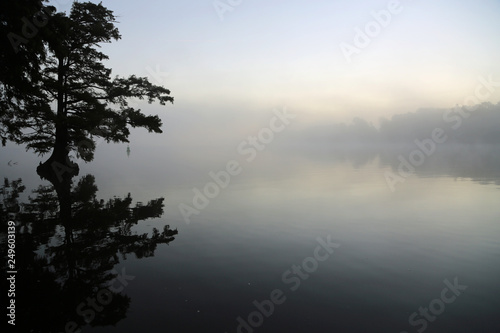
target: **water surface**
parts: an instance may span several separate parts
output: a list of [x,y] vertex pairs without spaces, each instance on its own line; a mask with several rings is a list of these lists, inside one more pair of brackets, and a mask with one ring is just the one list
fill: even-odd
[[[123,317],[112,325],[91,323],[82,328],[84,332],[421,332],[496,332],[500,330],[498,316],[500,289],[500,231],[499,218],[500,180],[496,165],[490,165],[487,177],[473,168],[426,168],[408,177],[391,192],[384,175],[396,167],[378,157],[364,159],[360,164],[348,159],[316,158],[310,156],[262,152],[251,164],[235,156],[242,168],[207,206],[190,216],[188,224],[179,209],[181,204],[193,206],[194,189],[202,190],[212,180],[208,173],[221,171],[232,154],[220,159],[223,163],[179,167],[176,163],[167,171],[160,165],[148,167],[131,176],[126,168],[133,168],[134,160],[110,173],[99,165],[89,169],[97,174],[98,197],[124,196],[130,190],[134,201],[146,202],[157,197],[165,197],[164,214],[133,226],[132,231],[151,234],[153,226],[161,230],[166,224],[179,232],[169,244],[159,244],[149,256],[138,258],[132,254],[125,256],[113,267],[119,272],[125,271],[130,277],[120,294],[129,298]],[[76,295],[69,308],[86,299]],[[60,318],[61,332],[67,321]]]

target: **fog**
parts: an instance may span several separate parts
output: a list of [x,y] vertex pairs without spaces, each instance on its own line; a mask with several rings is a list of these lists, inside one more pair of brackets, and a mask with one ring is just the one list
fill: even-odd
[[314,144],[322,143],[331,146],[338,146],[349,144],[371,145],[376,144],[413,144],[416,139],[420,140],[432,137],[432,132],[437,128],[441,128],[446,136],[446,144],[491,144],[500,143],[500,104],[483,103],[472,107],[459,107],[448,109],[420,109],[414,112],[394,115],[390,118],[380,118],[379,124],[374,124],[358,117],[353,118],[352,122],[310,127],[300,132],[296,137],[300,142]]
[[[259,141],[259,133],[268,127],[275,114],[270,112],[243,117],[243,112],[235,112],[232,118],[221,121],[216,117],[196,117],[196,111],[163,115],[164,133],[159,135],[149,135],[137,130],[133,131],[130,145],[131,153],[127,157],[125,144],[98,144],[94,161],[87,163],[77,160],[81,168],[81,175],[88,173],[96,175],[98,183],[113,183],[106,187],[110,194],[125,193],[136,187],[136,195],[140,198],[140,191],[151,192],[154,187],[158,195],[166,188],[178,188],[187,189],[206,182],[209,173],[224,169],[228,161],[237,160],[244,170],[237,180],[242,182],[277,179],[281,177],[304,177],[300,170],[307,168],[314,170],[343,166],[358,168],[369,167],[388,168],[398,175],[402,163],[410,166],[411,174],[421,177],[442,176],[457,178],[466,178],[485,183],[500,183],[500,104],[485,103],[473,107],[441,109],[426,108],[381,119],[375,124],[355,116],[350,123],[309,123],[299,116],[290,120],[289,124],[264,143]],[[3,150],[1,158],[0,175],[13,179],[22,175],[26,184],[35,184],[40,181],[34,172],[36,167],[44,158],[24,151],[23,147],[8,144]],[[287,109],[289,115],[295,114],[294,109]],[[257,138],[252,145],[250,138]]]
[[343,123],[313,126],[297,132],[286,142],[279,142],[281,152],[306,156],[311,159],[331,163],[348,163],[357,168],[375,162],[382,166],[389,166],[396,170],[401,163],[401,158],[411,163],[410,154],[417,164],[414,171],[417,175],[448,175],[454,177],[464,177],[482,181],[500,176],[500,104],[483,103],[472,107],[458,107],[447,109],[420,109],[414,112],[395,115],[388,119],[382,117],[377,125],[357,117],[349,123]]

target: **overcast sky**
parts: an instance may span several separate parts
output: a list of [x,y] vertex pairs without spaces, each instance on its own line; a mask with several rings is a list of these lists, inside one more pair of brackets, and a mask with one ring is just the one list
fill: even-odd
[[[457,104],[463,104],[466,97],[474,94],[480,76],[500,82],[500,44],[498,38],[500,27],[500,1],[426,0],[379,1],[309,0],[272,1],[268,0],[156,0],[103,0],[103,4],[115,12],[122,39],[103,48],[110,57],[109,66],[113,68],[113,74],[149,76],[152,81],[171,89],[175,105],[160,111],[167,123],[177,122],[177,127],[190,123],[206,126],[222,125],[229,131],[262,119],[258,115],[270,113],[272,109],[286,106],[299,116],[297,122],[305,126],[324,122],[351,121],[354,116],[376,122],[382,116],[410,112],[422,107],[452,107]],[[497,103],[500,99],[500,87],[483,100]],[[53,0],[60,10],[68,9],[71,2],[66,0]],[[355,41],[359,30],[371,33],[367,41],[360,37]],[[157,112],[160,107],[152,106],[147,112]],[[378,13],[380,23],[376,23],[373,12]]]

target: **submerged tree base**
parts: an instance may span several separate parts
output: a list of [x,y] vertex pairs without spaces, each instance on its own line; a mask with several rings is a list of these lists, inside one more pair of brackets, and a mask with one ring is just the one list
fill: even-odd
[[49,181],[55,188],[59,202],[60,208],[60,217],[62,221],[66,221],[65,224],[71,223],[71,190],[72,178],[79,174],[79,168],[77,164],[73,162],[71,162],[67,154],[60,154],[53,152],[49,159],[37,167],[37,173],[41,178]]
[[71,179],[79,174],[79,168],[78,164],[70,161],[68,157],[64,158],[56,158],[54,153],[48,160],[38,166],[36,170],[38,175],[43,179],[50,181],[57,189],[57,184]]

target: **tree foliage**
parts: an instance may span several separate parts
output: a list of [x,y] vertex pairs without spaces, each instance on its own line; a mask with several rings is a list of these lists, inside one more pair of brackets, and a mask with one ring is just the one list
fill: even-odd
[[40,0],[19,0],[15,1],[0,1],[0,139],[5,146],[7,139],[13,140],[22,133],[16,120],[25,105],[33,105],[39,103],[43,98],[43,93],[39,86],[41,78],[41,67],[46,58],[46,51],[44,42],[47,30],[40,27],[47,25],[50,15],[55,11],[54,7],[44,6]]
[[[17,64],[15,70],[21,73],[22,80],[18,81],[2,76],[0,87],[1,98],[0,111],[0,133],[5,144],[7,139],[19,144],[25,144],[27,148],[41,154],[52,152],[53,159],[64,163],[70,151],[75,151],[77,156],[87,162],[93,159],[97,139],[102,138],[108,142],[128,142],[131,127],[144,127],[150,132],[161,133],[161,121],[158,116],[146,115],[140,110],[129,105],[131,98],[145,99],[150,103],[156,101],[163,105],[174,100],[167,88],[151,84],[147,78],[133,75],[129,77],[111,76],[111,69],[104,65],[109,56],[100,51],[100,45],[121,39],[113,12],[102,5],[88,2],[75,2],[69,14],[58,12],[51,15],[44,26],[39,28],[39,34],[21,47],[27,54],[24,66]],[[2,16],[2,22],[10,20]],[[27,45],[33,42],[33,47],[24,47]]]

